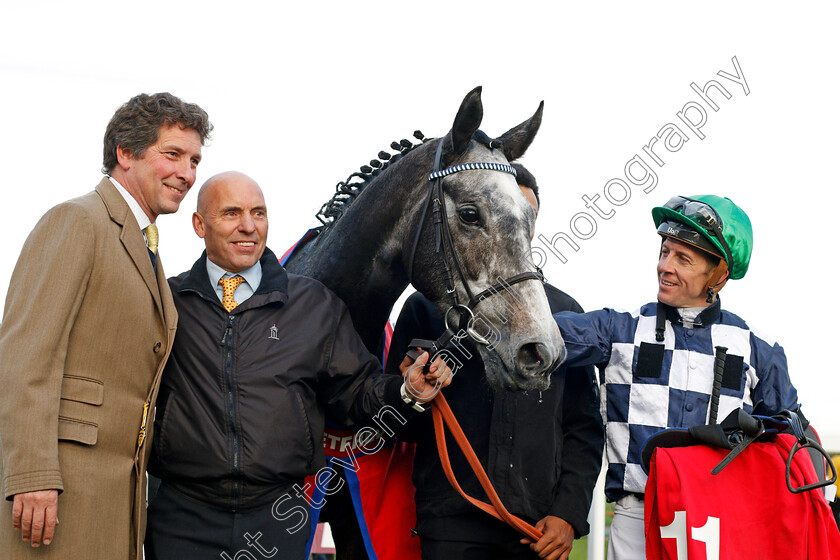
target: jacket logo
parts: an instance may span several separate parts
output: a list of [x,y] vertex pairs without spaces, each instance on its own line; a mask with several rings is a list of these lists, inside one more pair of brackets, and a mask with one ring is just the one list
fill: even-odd
[[268,339],[279,340],[278,335],[278,330],[275,324],[270,329]]

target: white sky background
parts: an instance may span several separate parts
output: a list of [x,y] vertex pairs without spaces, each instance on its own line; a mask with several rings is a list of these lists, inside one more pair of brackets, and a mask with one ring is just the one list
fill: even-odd
[[[390,144],[419,128],[429,137],[447,132],[463,95],[477,85],[484,85],[484,130],[493,137],[531,116],[541,99],[546,103],[542,129],[523,161],[538,177],[543,205],[536,232],[550,238],[557,232],[570,232],[569,219],[585,209],[581,196],[601,193],[601,208],[616,210],[611,220],[596,219],[598,231],[563,263],[551,256],[544,268],[550,281],[575,297],[587,310],[607,306],[632,310],[656,297],[655,266],[659,243],[649,211],[675,194],[712,193],[729,196],[750,214],[755,232],[755,249],[747,278],[729,283],[723,292],[723,305],[769,333],[785,347],[792,377],[806,412],[832,448],[840,450],[840,423],[835,419],[840,383],[834,352],[838,330],[831,318],[837,270],[834,225],[838,140],[837,73],[839,7],[834,3],[712,2],[685,4],[654,2],[629,4],[489,3],[424,2],[217,3],[19,2],[3,8],[0,23],[0,165],[3,169],[6,234],[0,264],[0,292],[5,293],[20,248],[39,217],[53,205],[91,190],[100,179],[103,131],[115,108],[138,92],[169,91],[208,110],[215,129],[213,142],[205,149],[197,183],[177,214],[160,217],[161,251],[168,274],[189,268],[204,247],[189,225],[198,185],[216,172],[236,168],[253,176],[265,190],[271,222],[269,245],[279,255],[316,221],[313,214],[332,195],[335,184]],[[648,195],[635,186],[629,202],[616,208],[603,201],[603,189],[666,123],[680,123],[675,112],[698,97],[688,85],[716,79],[733,95],[728,101],[712,93],[721,110],[708,113],[704,141],[692,135],[677,153],[657,152],[666,164],[657,171],[658,185]],[[732,57],[736,55],[751,93],[716,75],[719,70],[734,73]]]

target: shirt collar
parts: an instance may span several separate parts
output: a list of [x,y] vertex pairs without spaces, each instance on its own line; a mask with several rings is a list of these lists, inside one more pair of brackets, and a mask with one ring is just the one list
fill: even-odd
[[206,262],[207,272],[211,286],[215,289],[220,279],[224,277],[242,276],[255,293],[260,284],[262,277],[262,269],[261,264],[258,260],[252,267],[236,273],[228,272],[211,261],[208,256]]
[[[258,289],[254,291],[254,295],[260,295],[260,305],[267,305],[273,303],[286,304],[289,299],[289,275],[279,263],[277,257],[267,246],[260,260],[262,275]],[[207,267],[206,249],[188,271],[177,277],[170,279],[170,286],[180,294],[195,293],[208,300],[217,297],[218,293],[216,286],[210,286]],[[256,299],[252,297],[242,305],[246,305]]]
[[[695,327],[701,327],[710,325],[718,321],[721,315],[721,306],[720,297],[718,296],[714,303],[702,310],[694,319],[693,323]],[[677,323],[682,324],[682,319],[681,315],[677,309],[664,303],[667,319],[673,323]]]
[[137,201],[117,180],[110,176],[108,176],[109,179],[123,198],[124,198],[136,220],[141,230],[143,230],[152,223]]

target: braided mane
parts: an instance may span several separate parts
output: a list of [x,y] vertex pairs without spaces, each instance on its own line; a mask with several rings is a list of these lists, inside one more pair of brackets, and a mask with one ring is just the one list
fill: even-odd
[[380,151],[377,155],[378,159],[371,160],[368,165],[362,165],[359,172],[355,172],[336,185],[335,194],[317,211],[316,218],[326,227],[331,226],[342,217],[345,211],[374,179],[392,164],[400,159],[415,148],[429,140],[417,129],[412,136],[421,143],[415,144],[406,139],[392,142],[389,147],[397,153],[393,154],[386,151]]

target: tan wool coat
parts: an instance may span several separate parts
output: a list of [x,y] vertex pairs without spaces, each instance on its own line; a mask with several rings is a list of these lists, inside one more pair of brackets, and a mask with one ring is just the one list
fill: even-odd
[[[0,335],[0,479],[5,500],[0,500],[0,559],[5,560],[40,558],[123,560],[141,558],[145,519],[145,470],[150,448],[153,409],[161,374],[174,338],[177,315],[160,261],[155,275],[141,230],[123,198],[106,176],[93,192],[55,207],[40,220],[25,243],[10,283]],[[59,488],[58,524],[52,544],[35,549],[23,543],[11,524],[12,496],[20,492]],[[145,403],[151,404],[145,442],[137,447]]]

